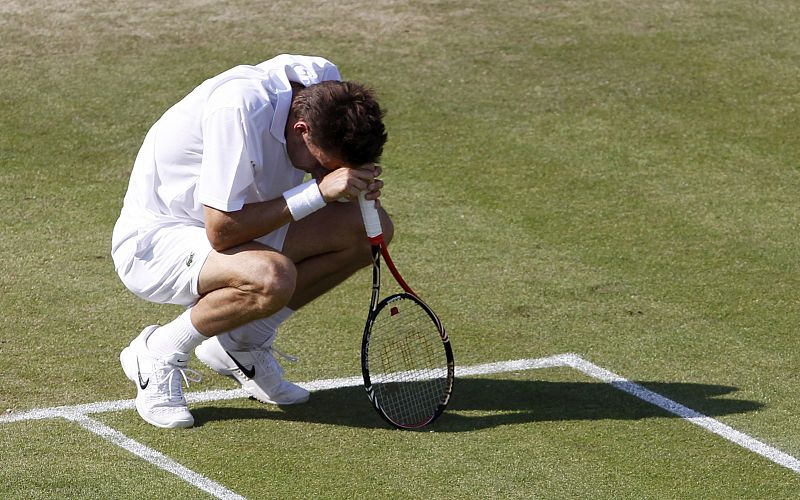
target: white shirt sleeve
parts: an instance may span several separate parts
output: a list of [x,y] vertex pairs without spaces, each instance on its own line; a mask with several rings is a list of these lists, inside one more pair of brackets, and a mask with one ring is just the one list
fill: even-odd
[[226,212],[237,211],[243,208],[248,192],[254,181],[254,168],[246,146],[246,126],[239,108],[217,108],[203,118],[203,153],[199,184],[199,201],[204,205]]

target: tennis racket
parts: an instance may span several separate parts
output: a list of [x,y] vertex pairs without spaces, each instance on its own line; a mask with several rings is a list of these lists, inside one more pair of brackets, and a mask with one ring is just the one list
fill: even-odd
[[[379,216],[373,200],[365,200],[363,191],[358,198],[367,235],[372,247],[373,281],[369,312],[363,334],[361,358],[364,384],[368,397],[379,414],[391,425],[403,429],[419,429],[431,423],[441,415],[450,399],[454,380],[454,360],[448,336],[439,319],[427,304],[421,300],[400,275],[393,263],[384,240]],[[379,300],[381,280],[380,256],[403,291]]]

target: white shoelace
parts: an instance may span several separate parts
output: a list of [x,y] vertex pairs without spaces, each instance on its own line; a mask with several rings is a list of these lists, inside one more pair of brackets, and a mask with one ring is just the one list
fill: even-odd
[[256,363],[267,370],[263,375],[267,375],[273,373],[277,373],[280,377],[283,373],[282,367],[272,354],[273,352],[290,362],[295,362],[300,361],[298,357],[284,353],[270,344],[272,342],[266,342],[259,346],[251,348],[250,351]]
[[[170,369],[163,380],[169,382],[169,401],[181,401],[184,399],[181,381],[181,377],[185,383],[187,388],[190,386],[190,381],[198,383],[202,381],[202,375],[198,372],[185,366],[184,368],[169,364]],[[179,372],[180,377],[176,376]]]

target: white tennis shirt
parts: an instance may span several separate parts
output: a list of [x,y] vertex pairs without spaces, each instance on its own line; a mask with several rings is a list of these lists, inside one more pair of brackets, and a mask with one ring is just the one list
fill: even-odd
[[293,167],[286,152],[285,128],[291,103],[292,91],[290,82],[298,82],[306,86],[328,80],[341,80],[336,66],[324,58],[283,54],[255,66],[237,66],[204,82],[166,112],[150,129],[136,158],[120,217],[114,231],[112,249],[129,238],[139,236],[155,227],[175,224],[204,225],[203,205],[227,212],[240,210],[245,204],[276,199],[285,191],[301,183],[305,173]]

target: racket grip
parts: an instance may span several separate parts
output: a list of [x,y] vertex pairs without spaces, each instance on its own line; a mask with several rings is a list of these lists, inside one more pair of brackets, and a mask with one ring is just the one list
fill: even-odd
[[376,239],[382,235],[382,229],[378,211],[375,207],[375,201],[365,199],[365,194],[362,190],[359,194],[358,200],[367,235],[371,240]]

